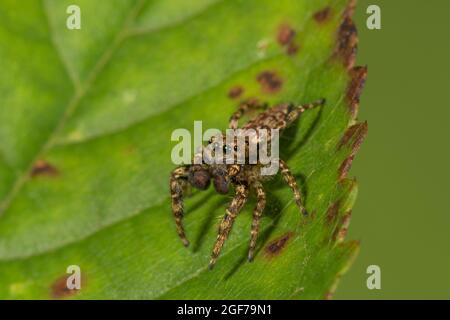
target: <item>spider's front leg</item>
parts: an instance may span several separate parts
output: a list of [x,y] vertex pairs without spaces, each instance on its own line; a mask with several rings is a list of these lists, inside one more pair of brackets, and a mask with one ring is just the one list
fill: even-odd
[[261,183],[257,182],[253,186],[256,192],[257,200],[256,206],[253,213],[253,219],[251,229],[251,237],[249,250],[248,257],[248,261],[252,261],[254,256],[254,252],[256,247],[257,239],[259,233],[259,229],[260,221],[266,202],[266,195]]
[[247,100],[240,104],[237,111],[234,112],[230,118],[229,124],[229,128],[232,129],[237,129],[239,120],[250,110],[255,109],[263,109],[267,108],[268,105],[266,103],[262,103],[256,100]]
[[183,189],[188,183],[194,187],[201,190],[206,190],[210,184],[210,174],[207,167],[204,165],[192,165],[188,166],[177,167],[171,174],[170,181],[170,189],[172,201],[172,210],[175,220],[177,232],[183,243],[186,247],[190,244],[186,237],[182,221],[184,213],[183,206]]
[[186,248],[189,244],[189,241],[187,240],[182,222],[184,212],[183,207],[183,189],[187,183],[189,171],[189,167],[179,167],[172,171],[170,178],[170,189],[172,202],[172,210],[176,224],[176,228],[177,232],[183,243]]
[[214,266],[224,244],[224,243],[228,237],[231,230],[234,222],[237,215],[241,210],[247,200],[248,194],[248,187],[244,185],[236,185],[235,196],[226,211],[226,213],[219,227],[219,232],[214,246],[209,265],[209,267],[211,270]]
[[300,210],[303,215],[307,215],[307,211],[303,205],[301,194],[295,178],[291,172],[287,164],[284,160],[280,159],[279,158],[279,163],[281,171],[281,173],[285,181],[289,186],[294,194],[294,198],[296,203]]

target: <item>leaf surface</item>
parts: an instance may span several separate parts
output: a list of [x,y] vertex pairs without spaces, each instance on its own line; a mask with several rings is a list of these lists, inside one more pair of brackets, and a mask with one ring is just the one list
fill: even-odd
[[[356,192],[356,182],[346,179],[346,173],[367,129],[366,124],[355,124],[355,116],[366,69],[353,67],[356,36],[350,18],[352,5],[345,1],[198,0],[188,2],[179,0],[151,1],[112,0],[107,2],[80,1],[82,30],[68,30],[65,26],[67,1],[2,1],[0,11],[0,211],[0,298],[191,298],[329,298],[338,278],[345,270],[358,249],[358,244],[344,238]],[[248,248],[253,200],[248,203],[238,219],[214,271],[207,271],[207,265],[220,218],[230,197],[217,195],[213,191],[195,192],[187,199],[185,224],[192,246],[186,250],[176,235],[171,215],[168,178],[173,166],[170,155],[175,142],[170,141],[172,130],[179,128],[193,129],[194,120],[203,120],[203,128],[226,128],[228,119],[241,99],[256,98],[273,104],[283,102],[305,103],[325,97],[326,107],[306,113],[296,125],[286,131],[282,138],[281,151],[302,186],[310,216],[302,220],[287,186],[277,177],[267,184],[268,202],[264,215],[258,253],[253,264],[245,261]],[[63,290],[68,265],[80,265],[83,277],[82,291]],[[262,83],[260,75],[269,72],[278,80],[276,85]]]

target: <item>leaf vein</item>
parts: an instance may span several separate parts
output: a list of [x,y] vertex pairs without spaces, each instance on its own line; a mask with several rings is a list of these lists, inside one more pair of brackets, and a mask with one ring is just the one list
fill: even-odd
[[126,18],[121,31],[119,31],[113,42],[105,51],[91,72],[81,89],[75,92],[74,96],[70,99],[64,113],[56,125],[54,129],[42,146],[34,158],[29,164],[28,168],[20,174],[14,183],[11,190],[0,204],[0,218],[1,218],[17,194],[28,180],[29,179],[29,175],[35,162],[43,156],[53,145],[56,136],[60,133],[69,117],[71,116],[78,106],[81,99],[87,91],[90,85],[107,63],[113,52],[116,48],[124,39],[124,31],[130,22],[130,20],[133,20],[147,0],[139,0],[136,4],[130,11],[127,18]]

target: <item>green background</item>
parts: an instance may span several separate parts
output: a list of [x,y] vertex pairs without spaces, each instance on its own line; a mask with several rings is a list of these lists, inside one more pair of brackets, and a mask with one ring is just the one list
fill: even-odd
[[[382,299],[387,298],[450,298],[450,251],[449,172],[450,156],[448,140],[450,136],[450,113],[449,98],[450,70],[448,60],[450,56],[449,32],[450,28],[450,2],[441,0],[427,1],[364,1],[358,3],[356,15],[360,41],[358,57],[358,64],[367,64],[369,68],[368,80],[362,98],[359,119],[369,121],[369,134],[354,162],[352,172],[357,176],[359,184],[359,194],[354,210],[348,238],[361,240],[361,251],[352,268],[343,278],[334,297],[339,299],[356,298]],[[379,4],[382,14],[382,30],[368,30],[366,26],[366,7],[371,4]],[[366,286],[366,267],[372,263],[381,267],[381,290],[368,290]]]

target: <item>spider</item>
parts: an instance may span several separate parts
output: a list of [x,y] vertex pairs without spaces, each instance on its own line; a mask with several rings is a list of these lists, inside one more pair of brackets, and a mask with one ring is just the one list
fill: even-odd
[[[228,194],[230,186],[234,187],[234,197],[229,205],[219,226],[218,233],[212,252],[208,268],[213,268],[225,242],[229,235],[236,217],[246,202],[251,191],[255,192],[257,201],[254,209],[248,255],[248,260],[253,261],[259,229],[261,217],[266,204],[266,196],[262,182],[266,181],[270,176],[260,174],[263,166],[258,159],[257,163],[253,164],[219,163],[208,164],[204,160],[198,164],[183,165],[173,170],[170,177],[170,186],[172,211],[175,219],[177,233],[186,247],[189,245],[182,222],[184,213],[183,206],[183,191],[190,185],[201,190],[207,190],[212,179],[215,190],[220,194]],[[232,115],[229,122],[229,129],[238,129],[238,121],[251,110],[268,108],[242,126],[242,129],[277,129],[281,131],[289,126],[305,111],[325,104],[325,98],[315,102],[298,106],[291,103],[285,103],[269,108],[264,104],[251,100],[241,103],[238,108]],[[286,162],[277,158],[282,176],[294,194],[295,202],[303,215],[307,215],[297,183]],[[221,149],[227,153],[231,150],[237,151],[236,143],[226,144],[227,140],[217,136],[210,139],[208,145]],[[247,160],[249,142],[246,141],[245,155]],[[260,143],[262,139],[258,136],[256,143]]]

